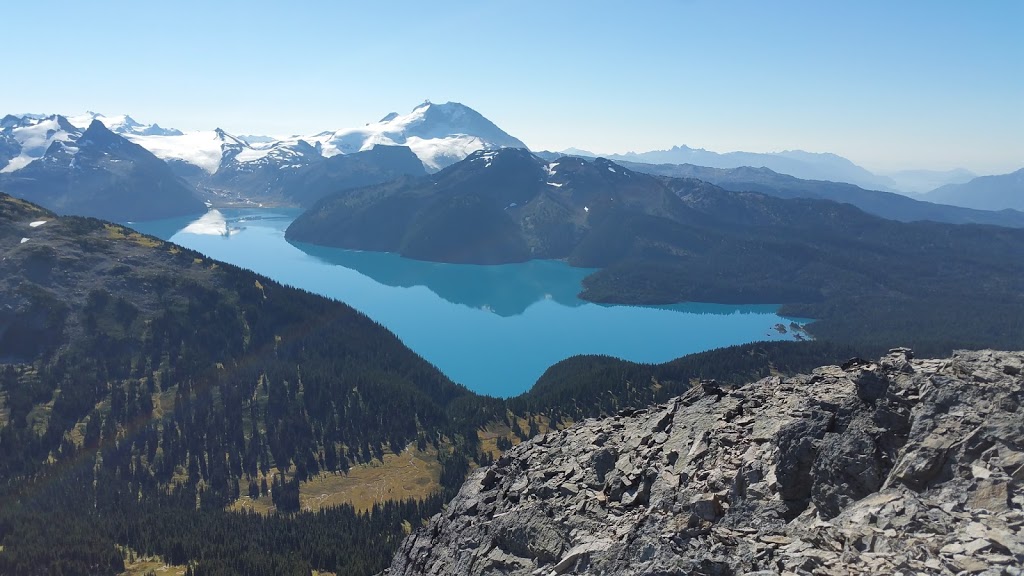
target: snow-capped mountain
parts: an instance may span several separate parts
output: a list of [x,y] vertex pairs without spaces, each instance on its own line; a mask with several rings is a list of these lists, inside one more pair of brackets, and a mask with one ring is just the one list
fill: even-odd
[[55,143],[65,143],[68,153],[73,153],[74,149],[73,145],[81,135],[82,131],[73,125],[63,116],[55,115],[41,118],[34,115],[15,116],[9,115],[0,120],[0,173],[11,173],[23,168],[32,162],[43,157]]
[[429,171],[436,171],[461,160],[478,150],[492,150],[500,148],[527,148],[523,142],[509,135],[479,113],[465,105],[453,102],[437,104],[426,101],[407,114],[390,113],[379,121],[357,128],[322,133],[307,138],[321,143],[324,156],[330,156],[368,150],[376,145],[407,145],[420,159]]
[[[436,104],[426,101],[406,114],[390,113],[379,121],[357,128],[327,131],[313,135],[276,139],[264,136],[235,136],[220,129],[184,133],[178,130],[161,128],[158,124],[144,124],[127,115],[106,115],[93,112],[67,117],[64,126],[33,124],[37,117],[25,116],[5,118],[4,122],[31,124],[31,130],[22,130],[17,137],[29,144],[16,146],[0,139],[0,160],[9,172],[17,170],[39,156],[52,141],[71,138],[67,135],[84,130],[94,121],[99,121],[112,131],[143,147],[172,166],[176,173],[199,186],[216,186],[240,180],[237,175],[279,169],[292,170],[310,166],[330,157],[368,151],[379,145],[408,147],[419,159],[427,171],[434,172],[461,160],[476,151],[503,148],[526,148],[524,143],[508,134],[473,109],[455,102]],[[252,179],[248,176],[241,179],[252,185]],[[52,123],[54,116],[39,121]]]
[[221,169],[233,164],[244,169],[263,166],[271,166],[282,169],[296,169],[310,164],[318,157],[322,156],[320,142],[311,143],[301,138],[295,138],[259,143],[252,143],[240,138],[235,139],[246,145],[236,153],[231,151],[224,156],[221,165]]
[[230,134],[219,128],[206,131],[194,131],[186,133],[176,129],[163,128],[156,124],[142,124],[128,115],[117,115],[109,116],[94,112],[68,117],[70,124],[83,130],[98,119],[108,129],[127,138],[173,166],[178,162],[199,168],[208,174],[215,174],[226,164],[266,163],[266,157],[277,158],[287,161],[294,160],[295,152],[290,150],[282,151],[282,148],[296,147],[297,143],[291,140],[279,141],[271,139],[258,143],[251,143],[245,139]]
[[[407,162],[410,150],[428,172],[434,172],[461,160],[477,151],[504,148],[526,148],[524,143],[509,135],[477,112],[459,103],[435,104],[427,101],[405,114],[391,113],[377,122],[358,128],[323,132],[313,135],[277,139],[260,136],[235,136],[221,129],[182,133],[140,123],[128,116],[106,116],[92,112],[71,119],[71,127],[96,120],[168,163],[177,174],[208,193],[212,201],[282,201],[297,200],[304,204],[318,199],[295,187],[315,179],[317,195],[373,182],[388,175],[413,175],[417,172]],[[403,148],[406,152],[366,154],[378,146]],[[330,157],[359,155],[353,162],[323,164]]]
[[379,183],[406,175],[417,176],[425,173],[422,163],[406,146],[377,146],[365,151],[327,157],[321,156],[319,144],[313,145],[301,139],[277,142],[268,146],[231,151],[225,155],[217,172],[200,180],[199,184],[223,199],[233,197],[259,202],[286,203],[308,206],[326,195],[355,187]]
[[83,114],[69,116],[68,121],[73,125],[83,130],[88,128],[92,121],[99,120],[111,131],[119,134],[126,135],[162,136],[177,136],[182,134],[180,130],[163,128],[156,124],[141,124],[128,115],[107,116],[100,113],[89,111]]
[[63,116],[56,115],[42,118],[6,116],[0,123],[0,189],[17,197],[24,198],[60,213],[93,216],[111,220],[134,220],[155,219],[202,212],[204,206],[195,194],[195,188],[174,174],[168,165],[143,148],[128,141],[123,135],[112,132],[99,120],[93,120],[85,130],[79,129]]

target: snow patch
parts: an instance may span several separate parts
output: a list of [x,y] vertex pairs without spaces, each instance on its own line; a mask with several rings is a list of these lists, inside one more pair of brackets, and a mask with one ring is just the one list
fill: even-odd
[[484,168],[488,168],[491,166],[496,155],[496,152],[490,151],[492,152],[481,153],[476,156],[472,161],[474,162],[479,161],[486,161]]
[[37,151],[36,157],[41,156],[54,141],[67,141],[72,139],[73,135],[62,128],[56,117],[51,117],[30,125],[14,128],[12,134],[22,147],[31,151]]
[[416,137],[410,137],[404,142],[421,161],[428,170],[436,171],[456,161],[462,160],[471,154],[487,147],[487,143],[475,136],[461,135],[454,135],[443,138],[423,139]]
[[254,162],[262,159],[268,156],[271,151],[269,148],[260,149],[252,148],[245,148],[234,157],[235,162],[243,163]]
[[559,164],[558,162],[554,162],[554,163],[549,164],[544,167],[549,176],[553,176],[556,174],[555,169]]
[[0,169],[0,173],[10,173],[21,169],[37,159],[29,156],[23,153],[22,155],[11,159],[7,165],[2,169]]
[[617,173],[615,169],[613,167],[609,166],[607,168],[610,172]]
[[546,183],[547,185],[557,187],[559,188],[563,186],[564,185],[563,183],[547,182]]
[[22,237],[20,241],[20,244],[23,244],[29,241],[29,238]]
[[166,160],[179,160],[199,167],[208,173],[213,174],[218,170],[223,158],[225,144],[239,144],[246,148],[239,140],[232,138],[221,132],[215,131],[198,131],[175,136],[155,136],[125,135],[129,140],[145,148],[159,158]]
[[30,227],[35,228],[36,228],[48,222],[46,220],[43,220],[39,221],[34,221],[29,224]]
[[589,207],[585,206],[584,209],[585,212],[589,212]]

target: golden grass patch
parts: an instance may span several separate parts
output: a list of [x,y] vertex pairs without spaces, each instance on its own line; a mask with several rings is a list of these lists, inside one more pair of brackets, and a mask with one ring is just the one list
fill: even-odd
[[159,559],[150,559],[148,560],[138,560],[135,562],[125,564],[125,571],[119,576],[145,576],[151,573],[161,576],[184,576],[186,570],[186,566],[180,566],[168,565]]
[[143,235],[139,233],[121,226],[107,223],[103,225],[108,239],[118,239],[116,240],[126,239],[144,247],[155,248],[163,245],[163,242]]
[[186,566],[167,565],[160,556],[149,556],[141,557],[129,548],[118,545],[117,548],[125,558],[125,570],[119,576],[143,576],[152,573],[162,576],[183,576],[186,571]]
[[27,424],[37,435],[42,436],[46,431],[56,398],[60,394],[60,389],[55,389],[51,398],[48,402],[41,404],[36,404],[29,412],[26,417]]
[[399,454],[385,453],[383,463],[377,461],[352,467],[347,475],[323,473],[300,485],[300,502],[303,508],[313,510],[343,504],[350,504],[360,511],[370,510],[374,504],[392,500],[401,500],[409,498],[423,499],[440,490],[441,465],[438,461],[436,449],[430,448],[423,453],[411,446]]
[[241,512],[245,511],[258,513],[264,515],[273,513],[276,509],[269,495],[261,496],[255,500],[245,495],[243,495],[227,507],[227,511],[237,512]]
[[[324,472],[300,484],[299,495],[301,509],[312,511],[346,504],[351,505],[358,511],[369,511],[374,504],[410,498],[423,499],[440,490],[440,480],[441,466],[437,457],[437,450],[431,447],[423,453],[411,445],[400,454],[385,453],[383,461],[353,466],[348,474]],[[232,511],[249,511],[265,514],[274,512],[275,508],[269,495],[264,495],[254,500],[246,495],[241,497],[227,508]]]

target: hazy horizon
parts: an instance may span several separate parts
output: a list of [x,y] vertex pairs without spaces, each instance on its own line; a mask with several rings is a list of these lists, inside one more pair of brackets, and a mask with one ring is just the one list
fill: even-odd
[[266,2],[183,3],[156,5],[116,1],[97,6],[45,2],[7,7],[9,43],[30,56],[8,59],[8,89],[0,95],[0,112],[129,114],[140,121],[188,131],[219,127],[235,134],[274,135],[308,134],[364,125],[392,112],[407,112],[425,99],[465,103],[535,150],[585,149],[604,154],[668,149],[679,144],[715,151],[775,152],[794,149],[838,154],[876,173],[915,169],[944,170],[963,167],[980,175],[1012,172],[1024,166],[1024,65],[1024,4],[1012,1],[971,4],[918,2],[776,3],[661,1],[625,7],[593,2],[531,3],[517,5],[441,3],[355,6],[316,3],[299,8]]

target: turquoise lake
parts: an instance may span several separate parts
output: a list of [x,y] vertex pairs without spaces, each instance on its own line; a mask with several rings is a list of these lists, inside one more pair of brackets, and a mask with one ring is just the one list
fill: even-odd
[[284,283],[343,301],[387,327],[413,349],[453,379],[475,391],[496,396],[512,396],[529,389],[550,365],[576,354],[603,354],[646,363],[661,363],[686,354],[755,341],[795,339],[791,330],[781,334],[774,325],[806,320],[780,317],[774,305],[683,304],[645,307],[592,304],[577,298],[582,279],[594,270],[574,268],[556,260],[492,266],[442,264],[405,259],[394,254],[334,249],[285,241],[284,231],[299,212],[285,209],[216,210],[201,218],[186,218],[128,224],[134,228],[203,253],[209,257],[247,268]]

